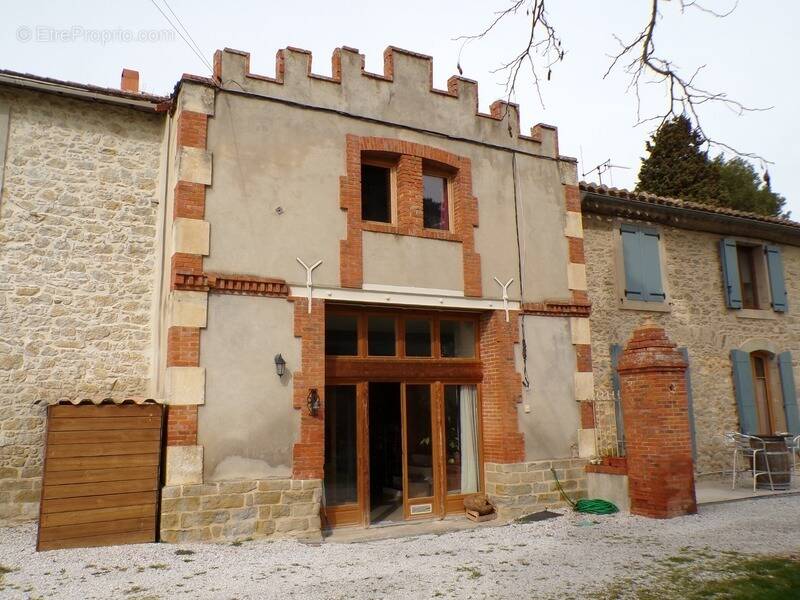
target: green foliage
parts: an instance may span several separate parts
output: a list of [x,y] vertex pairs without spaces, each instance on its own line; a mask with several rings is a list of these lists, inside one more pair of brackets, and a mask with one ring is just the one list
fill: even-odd
[[604,600],[627,598],[639,600],[671,600],[678,597],[687,600],[786,600],[800,597],[800,559],[795,556],[730,556],[707,559],[705,554],[695,552],[695,556],[672,556],[661,561],[663,566],[648,577],[632,580],[618,581],[594,597]]
[[703,138],[684,115],[663,124],[646,143],[646,150],[650,155],[642,160],[636,191],[648,192],[656,195],[686,199],[709,203],[715,203],[721,192],[719,171],[709,159],[706,151],[702,150]]
[[686,116],[681,116],[663,124],[646,144],[648,156],[642,159],[636,190],[662,196],[673,197],[765,215],[789,217],[789,213],[784,212],[786,198],[770,190],[751,163],[739,157],[727,160],[721,155],[712,160],[702,148],[705,141]]
[[788,216],[788,212],[784,214],[785,198],[778,194],[773,192],[763,183],[761,177],[750,163],[738,157],[725,161],[721,156],[714,159],[714,164],[720,173],[720,178],[723,194],[723,200],[721,204],[727,207],[739,210],[774,216]]

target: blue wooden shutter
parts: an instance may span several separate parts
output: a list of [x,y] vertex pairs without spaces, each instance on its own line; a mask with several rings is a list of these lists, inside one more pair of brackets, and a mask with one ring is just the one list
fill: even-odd
[[642,258],[641,265],[644,284],[644,300],[651,302],[663,302],[665,299],[662,282],[660,254],[659,251],[659,240],[660,236],[657,230],[646,228],[640,228],[640,242],[642,254]]
[[618,442],[622,442],[622,448],[619,450],[624,450],[624,442],[625,438],[624,423],[622,411],[621,396],[621,386],[618,371],[618,364],[622,351],[622,347],[618,344],[610,344],[610,351],[611,372],[612,382],[612,387],[614,394],[614,400],[615,422],[617,430],[617,438]]
[[798,411],[798,404],[792,364],[792,358],[791,353],[787,351],[778,355],[778,366],[780,374],[781,384],[787,427],[788,431],[793,434],[800,434],[800,415]]
[[725,290],[726,301],[728,308],[738,309],[742,308],[741,286],[738,265],[738,260],[735,240],[727,239],[722,239],[720,242],[720,249]]
[[783,265],[780,249],[776,246],[772,245],[767,245],[765,249],[771,292],[773,310],[777,312],[785,312],[788,306],[786,286],[785,285]]
[[741,433],[753,435],[758,433],[758,421],[755,403],[755,396],[751,362],[749,353],[739,350],[731,350],[731,357],[733,369],[734,389],[738,408]]
[[625,277],[625,296],[627,300],[643,301],[645,298],[644,282],[642,266],[642,254],[639,231],[635,225],[623,224],[620,228],[623,249],[623,253]]
[[687,368],[685,372],[685,382],[687,394],[688,406],[688,412],[692,449],[693,460],[697,460],[696,432],[695,429],[695,421],[693,407],[693,399],[691,379],[691,370],[689,361],[688,350],[686,347],[677,348],[687,363]]

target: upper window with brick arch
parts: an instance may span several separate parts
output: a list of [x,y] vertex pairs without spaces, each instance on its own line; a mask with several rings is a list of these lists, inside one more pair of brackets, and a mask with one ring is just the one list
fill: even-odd
[[465,296],[481,297],[480,257],[475,248],[474,228],[478,226],[478,199],[472,195],[472,171],[470,158],[454,154],[443,149],[394,138],[366,137],[348,134],[346,138],[346,174],[340,179],[340,206],[347,214],[347,234],[340,247],[340,276],[343,287],[361,288],[363,281],[363,232],[383,233],[461,243],[463,262],[463,283]]

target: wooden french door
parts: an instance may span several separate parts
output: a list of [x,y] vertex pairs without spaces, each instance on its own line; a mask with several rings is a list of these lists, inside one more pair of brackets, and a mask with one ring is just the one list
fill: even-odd
[[[400,389],[400,405],[401,435],[397,450],[402,456],[402,510],[404,520],[444,517],[447,513],[462,512],[464,495],[482,489],[481,446],[476,386],[463,386],[438,382],[398,382]],[[371,486],[369,409],[381,410],[379,403],[369,401],[369,382],[357,382],[326,387],[325,426],[325,516],[329,527],[348,525],[372,525]],[[458,403],[466,401],[457,394],[465,387],[471,389],[465,395],[472,400],[472,430],[458,432],[458,439],[454,441],[454,433],[468,412]],[[465,478],[462,460],[467,445],[472,456],[470,473]],[[467,444],[466,435],[475,438]]]

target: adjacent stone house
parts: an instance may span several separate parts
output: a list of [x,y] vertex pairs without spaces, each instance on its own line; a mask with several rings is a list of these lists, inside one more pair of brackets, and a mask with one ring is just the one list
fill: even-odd
[[[344,46],[333,53],[331,76],[313,74],[310,53],[290,47],[278,52],[274,77],[250,73],[248,54],[228,49],[216,53],[213,78],[184,75],[169,99],[140,93],[129,71],[122,92],[10,73],[0,78],[0,257],[0,518],[35,518],[40,489],[45,406],[61,400],[146,397],[166,404],[160,527],[163,541],[316,534],[324,527],[358,527],[459,514],[466,494],[485,490],[506,518],[561,503],[550,468],[575,498],[586,494],[586,459],[617,445],[614,407],[594,400],[612,385],[611,351],[650,313],[689,351],[699,471],[719,469],[718,437],[738,424],[729,352],[761,350],[773,384],[789,395],[786,361],[797,333],[790,308],[798,271],[798,225],[577,185],[576,160],[560,155],[556,128],[540,124],[523,133],[516,106],[499,100],[481,114],[475,81],[452,76],[445,91],[433,88],[431,58],[395,48],[385,50],[383,74],[368,73],[360,52]],[[787,294],[781,311],[773,256],[755,270],[756,286],[738,269],[741,309],[726,309],[714,246],[719,239],[779,249]],[[644,250],[620,249],[621,223],[636,235],[657,231],[664,285],[634,290],[621,286],[615,261],[637,260]],[[647,286],[655,281],[650,263],[640,271]],[[793,428],[789,401],[787,417],[773,426]],[[740,393],[740,406],[756,406]]]
[[164,111],[169,99],[128,91],[103,89],[0,71],[0,324],[0,519],[37,517],[42,470],[45,406],[62,399],[144,396],[151,394],[154,373],[153,320],[158,287],[155,273],[159,248],[159,202],[163,195]]
[[621,416],[609,399],[618,384],[615,371],[620,352],[636,326],[646,318],[662,326],[680,348],[689,364],[687,382],[690,392],[695,468],[697,475],[716,475],[731,468],[731,453],[725,449],[724,433],[732,430],[761,436],[800,431],[795,381],[800,357],[800,325],[795,308],[800,296],[800,225],[794,222],[582,183],[581,190],[589,294],[591,299],[592,360],[599,399],[595,405],[600,453],[616,454],[624,443],[624,432],[620,430]]

